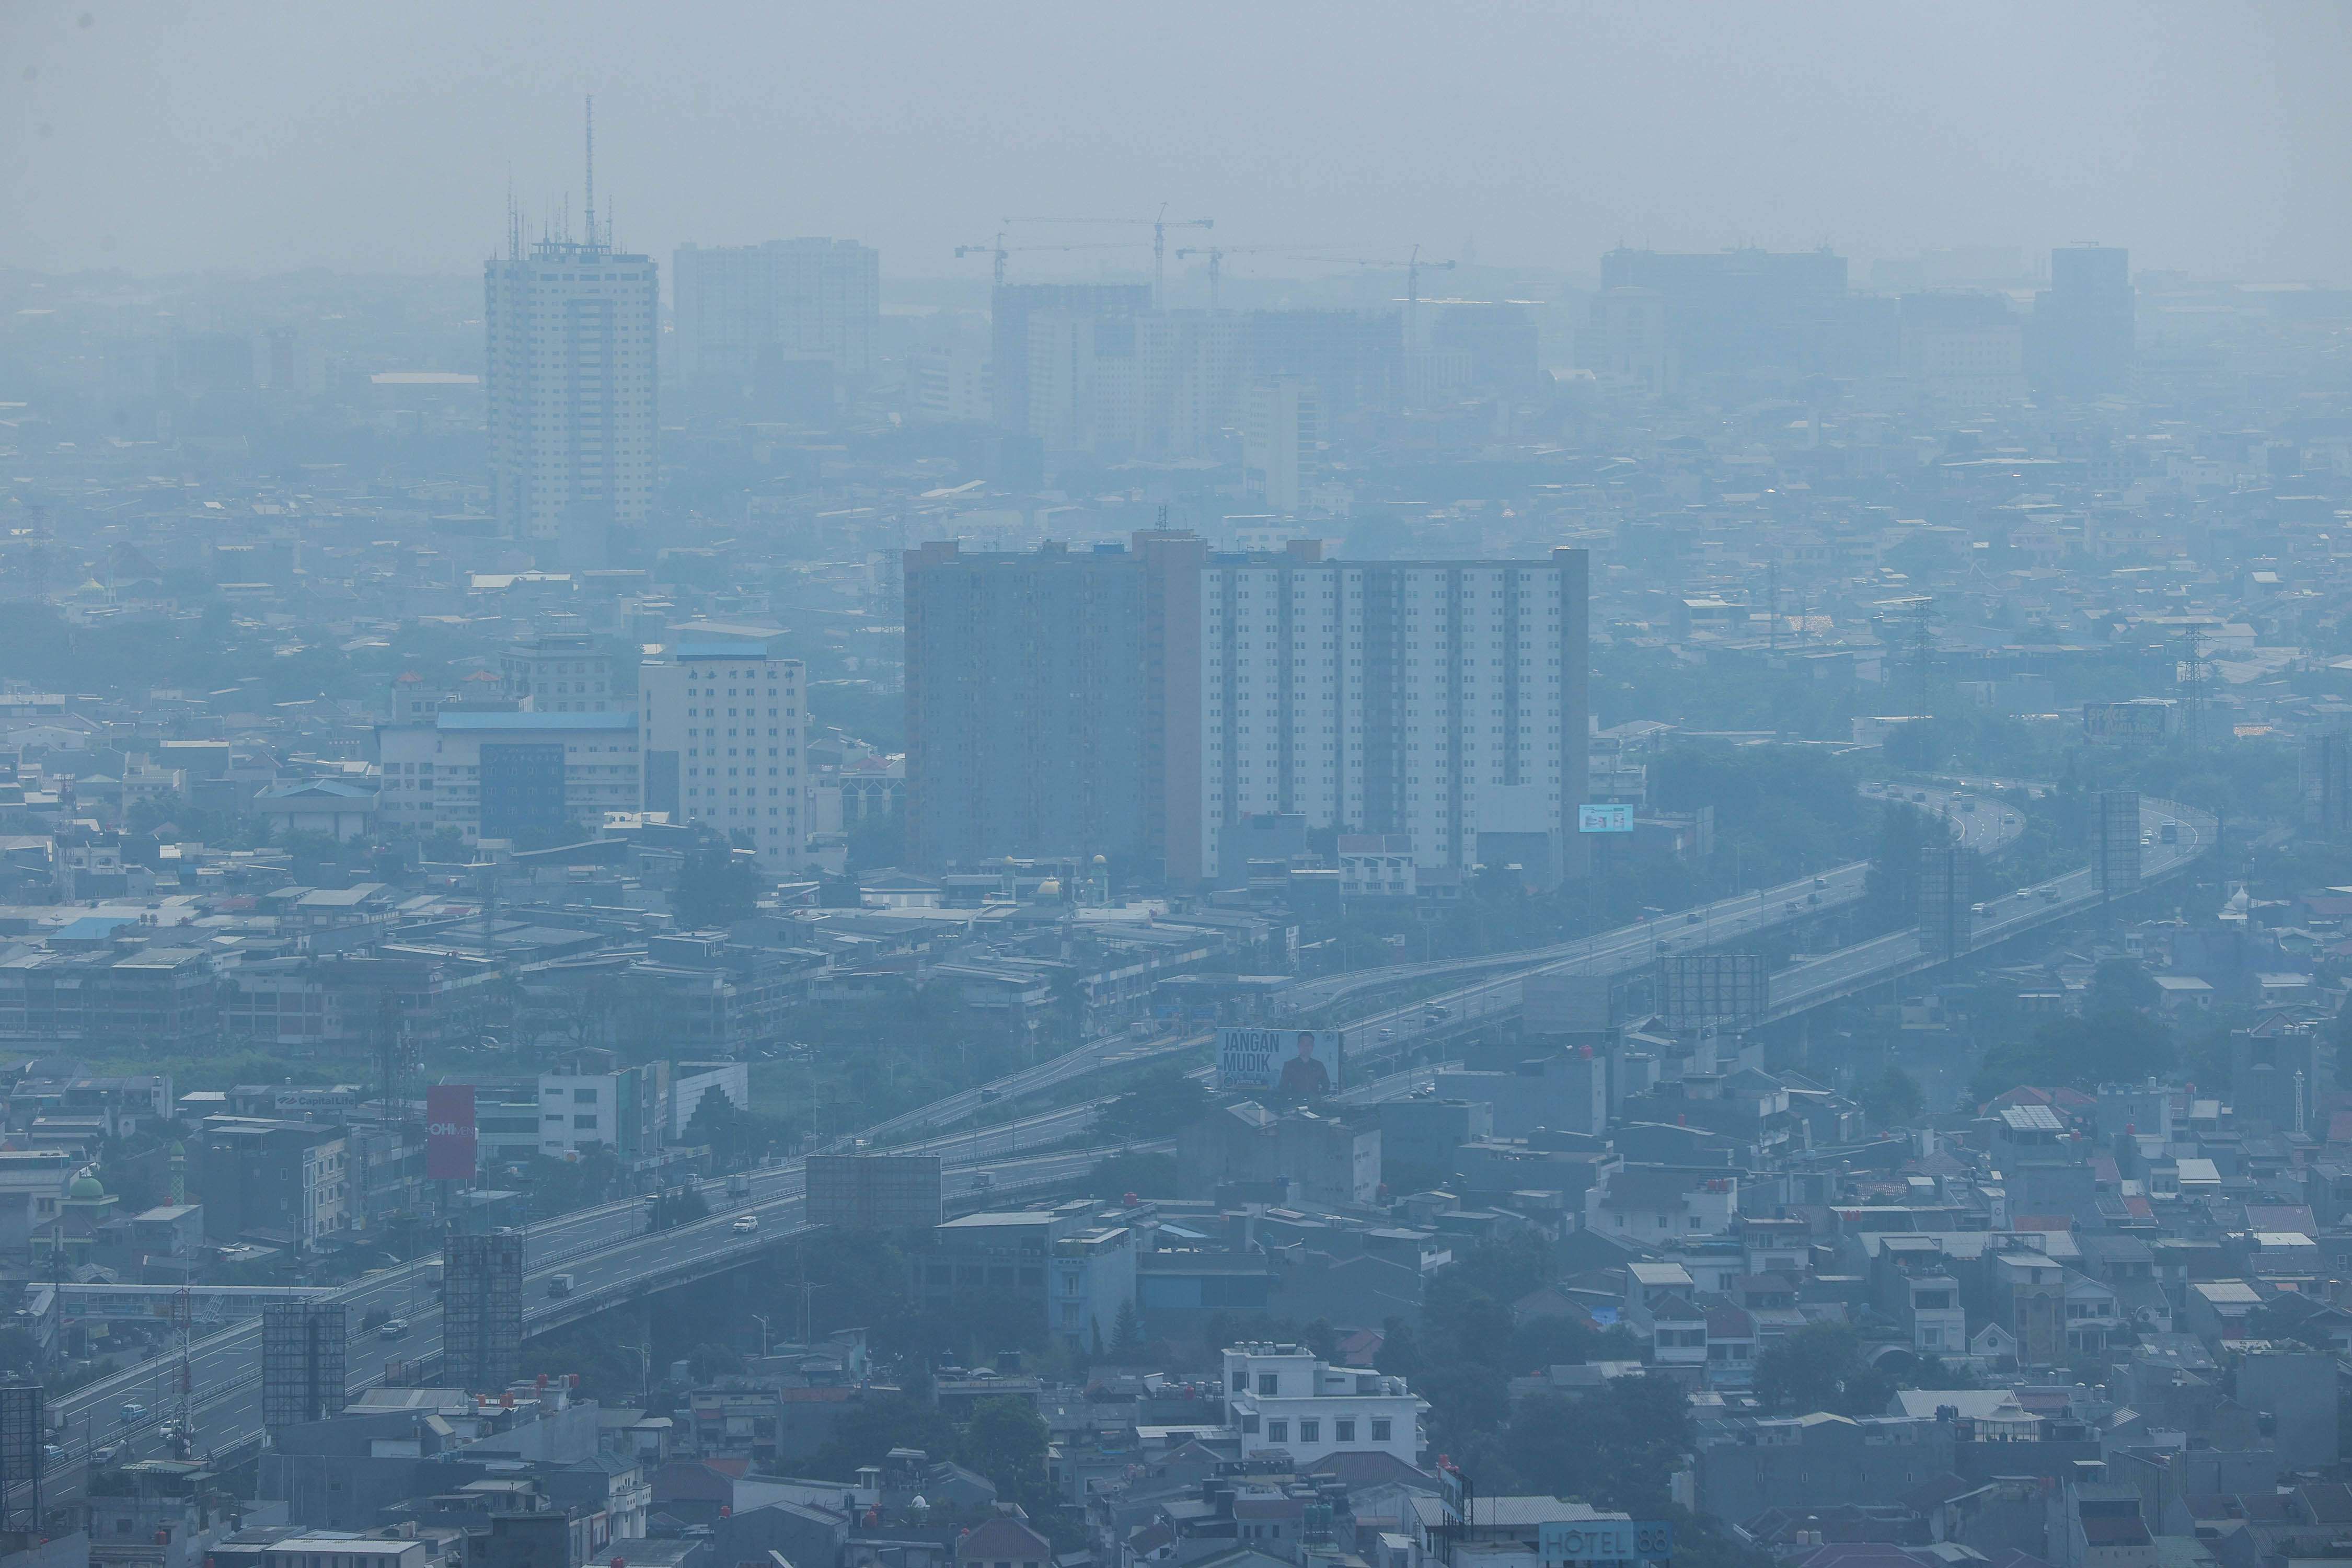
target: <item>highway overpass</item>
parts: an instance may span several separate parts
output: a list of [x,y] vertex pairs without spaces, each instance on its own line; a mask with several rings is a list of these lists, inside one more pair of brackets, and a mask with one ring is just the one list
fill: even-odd
[[[729,1269],[805,1235],[803,1162],[792,1161],[750,1172],[747,1193],[730,1195],[723,1179],[699,1184],[713,1216],[649,1234],[646,1199],[630,1199],[574,1212],[528,1227],[526,1332],[538,1333]],[[1349,1100],[1360,1103],[1403,1095],[1428,1081],[1433,1067],[1381,1073],[1381,1064],[1432,1054],[1450,1039],[1517,1015],[1525,977],[1550,973],[1625,974],[1642,970],[1664,952],[1706,950],[1861,898],[1868,866],[1858,862],[1803,879],[1528,955],[1512,975],[1475,978],[1449,991],[1349,1022]],[[951,1198],[1005,1197],[1070,1183],[1116,1147],[1044,1149],[1084,1134],[1107,1101],[1097,1100],[895,1146],[942,1155]],[[63,1418],[63,1466],[46,1495],[60,1501],[73,1496],[89,1450],[126,1439],[147,1443],[173,1404],[180,1358],[173,1353],[98,1381],[50,1402]],[[259,1324],[247,1321],[194,1341],[189,1358],[197,1448],[223,1456],[259,1439]],[[406,1321],[397,1339],[363,1338],[353,1345],[354,1391],[382,1379],[384,1361],[418,1362],[438,1355],[440,1321],[430,1270],[435,1258],[373,1274],[334,1294],[357,1321],[373,1308]],[[1931,965],[1914,930],[1806,958],[1773,975],[1769,1017],[1781,1018]],[[1116,1062],[1174,1055],[1206,1043],[1199,1036],[1143,1048],[1109,1039],[877,1126],[869,1136],[968,1117],[982,1105],[1052,1088]],[[1970,952],[2083,913],[2100,901],[2089,871],[2074,872],[1987,910],[1971,934]],[[2168,816],[2179,824],[2179,844],[2151,843],[2145,852],[2144,882],[2176,875],[2212,847],[2213,819],[2169,802],[2147,801],[2142,813],[2151,830]],[[547,1286],[559,1271],[573,1280],[568,1295],[550,1296]],[[735,1220],[756,1215],[757,1229],[738,1233]]]

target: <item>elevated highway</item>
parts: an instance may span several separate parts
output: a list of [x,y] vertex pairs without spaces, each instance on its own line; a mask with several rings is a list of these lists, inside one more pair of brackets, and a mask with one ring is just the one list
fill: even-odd
[[[526,1333],[540,1333],[723,1271],[805,1236],[803,1162],[793,1160],[750,1172],[736,1194],[723,1179],[699,1184],[711,1217],[650,1233],[642,1197],[585,1208],[534,1225],[526,1231]],[[1366,1103],[1410,1093],[1431,1079],[1433,1060],[1452,1039],[1516,1016],[1528,975],[1633,973],[1672,951],[1700,951],[1860,899],[1868,866],[1856,862],[1797,882],[1629,926],[1584,942],[1517,955],[1514,973],[1474,975],[1446,992],[1349,1021],[1349,1101]],[[942,1155],[950,1199],[1012,1197],[1075,1180],[1118,1146],[1077,1147],[1107,1102],[1097,1099],[988,1126],[900,1141],[892,1147]],[[152,1447],[154,1430],[175,1406],[181,1358],[173,1353],[95,1382],[50,1402],[63,1421],[56,1474],[44,1485],[47,1500],[70,1500],[91,1451],[124,1442]],[[248,1319],[193,1342],[187,1361],[195,1447],[226,1459],[259,1440],[259,1325]],[[334,1293],[354,1322],[378,1308],[406,1322],[394,1339],[364,1336],[352,1343],[353,1393],[383,1380],[385,1362],[428,1362],[439,1353],[440,1315],[432,1275],[438,1259],[428,1258],[369,1276]],[[1805,958],[1773,975],[1768,1017],[1780,1019],[1932,965],[1915,929]],[[1206,1044],[1206,1035],[1147,1047],[1110,1039],[877,1125],[866,1135],[874,1142],[970,1115],[982,1105],[1059,1085],[1114,1062],[1174,1055]],[[2087,911],[2101,900],[2089,870],[2064,875],[1986,909],[1971,922],[1971,952]],[[2212,847],[2213,819],[2169,802],[2145,802],[2144,884],[2180,873]],[[2178,843],[2161,842],[2158,829],[2168,816],[2177,824]],[[1344,985],[1311,993],[1320,1005],[1346,996]],[[548,1293],[557,1273],[572,1277],[567,1294]]]

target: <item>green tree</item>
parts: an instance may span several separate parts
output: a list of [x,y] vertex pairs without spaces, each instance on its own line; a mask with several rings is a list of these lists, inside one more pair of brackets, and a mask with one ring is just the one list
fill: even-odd
[[688,1356],[690,1375],[698,1383],[708,1383],[721,1375],[741,1373],[746,1364],[742,1355],[730,1347],[713,1342],[705,1342],[695,1347]]
[[903,816],[897,812],[866,816],[849,826],[846,835],[846,859],[851,871],[864,871],[897,867],[906,858]]
[[2157,1006],[2161,997],[2160,988],[2137,960],[2116,957],[2102,961],[2094,971],[2084,1010],[2088,1014],[2148,1010]]
[[677,885],[671,899],[674,914],[680,928],[693,930],[722,928],[754,915],[762,884],[753,857],[713,842],[688,852],[681,863]]
[[1890,1065],[1879,1077],[1863,1089],[1858,1098],[1874,1128],[1883,1131],[1914,1122],[1925,1112],[1925,1094],[1917,1081],[1901,1068]]
[[1862,1360],[1860,1338],[1849,1325],[1832,1323],[1815,1323],[1785,1337],[1758,1359],[1755,1387],[1757,1398],[1769,1410],[1787,1415],[1822,1411],[1852,1415],[1880,1414],[1893,1393],[1893,1381],[1867,1366]]
[[1130,1140],[1154,1139],[1169,1135],[1206,1115],[1211,1104],[1207,1089],[1182,1068],[1170,1066],[1154,1072],[1135,1089],[1116,1099],[1104,1111],[1097,1125],[1111,1136]]
[[1979,1103],[2018,1086],[2094,1088],[2101,1082],[2135,1081],[2170,1071],[2178,1058],[2175,1044],[2164,1022],[2145,1011],[2112,1010],[2051,1019],[2026,1040],[2005,1042],[1988,1051],[1972,1082],[1972,1092]]
[[1133,1301],[1129,1300],[1122,1302],[1115,1321],[1109,1352],[1114,1360],[1123,1364],[1130,1364],[1140,1359],[1144,1351],[1144,1342],[1139,1317]]
[[1658,1517],[1669,1504],[1667,1480],[1691,1447],[1694,1437],[1687,1398],[1673,1378],[1656,1374],[1612,1379],[1596,1393],[1575,1399],[1547,1395],[1528,1399],[1508,1426],[1507,1442],[1521,1483],[1556,1497],[1580,1497],[1600,1508],[1632,1510],[1637,1516]]
[[811,1474],[830,1479],[853,1479],[860,1468],[881,1465],[891,1449],[898,1447],[918,1448],[942,1458],[956,1452],[960,1439],[953,1423],[947,1416],[921,1401],[903,1394],[870,1394],[852,1402],[834,1425],[829,1441],[807,1461]]
[[1048,1430],[1042,1417],[1027,1400],[1008,1396],[982,1401],[975,1408],[962,1442],[963,1463],[989,1478],[997,1487],[1000,1498],[1017,1502],[1033,1512],[1052,1508],[1055,1502],[1049,1490],[1046,1468]]

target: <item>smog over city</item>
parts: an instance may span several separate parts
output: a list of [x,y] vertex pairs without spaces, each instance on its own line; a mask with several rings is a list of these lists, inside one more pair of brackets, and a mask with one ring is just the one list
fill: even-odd
[[2333,4],[820,5],[18,0],[0,9],[0,1568],[2352,1568],[2352,14]]

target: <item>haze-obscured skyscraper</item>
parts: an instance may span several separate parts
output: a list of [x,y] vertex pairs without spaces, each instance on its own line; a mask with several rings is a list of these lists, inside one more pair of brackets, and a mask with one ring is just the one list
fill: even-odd
[[1321,435],[1318,398],[1314,384],[1301,377],[1283,377],[1253,384],[1248,393],[1243,447],[1243,473],[1246,493],[1280,517],[1297,516],[1318,468]]
[[[1004,430],[1025,437],[1038,434],[1039,413],[1032,409],[1033,357],[1031,317],[1043,316],[1052,323],[1043,343],[1047,353],[1057,346],[1065,357],[1062,388],[1083,380],[1090,368],[1070,362],[1082,347],[1089,358],[1097,351],[1093,330],[1095,323],[1108,323],[1114,335],[1123,331],[1131,346],[1133,318],[1150,309],[1150,288],[1146,284],[1000,284],[992,295],[992,392],[996,424]],[[1050,424],[1055,410],[1054,385],[1044,388],[1045,420]]]
[[849,240],[799,238],[731,247],[679,246],[674,257],[675,346],[679,381],[687,386],[752,388],[784,361],[824,360],[843,375],[861,378],[873,371],[879,325],[879,258],[876,249]]
[[1601,258],[1601,289],[1652,289],[1662,298],[1672,352],[1681,373],[1830,368],[1844,327],[1848,283],[1846,258],[1826,249],[1798,253],[1775,253],[1751,248],[1700,253],[1667,253],[1619,247]]
[[2033,321],[2034,368],[2039,380],[2059,390],[2087,395],[2122,385],[2134,362],[2136,308],[2127,248],[2087,245],[2055,248],[2051,253],[2051,288],[2037,296]]
[[579,545],[578,560],[599,565],[604,537],[611,526],[639,526],[648,519],[656,479],[657,290],[656,265],[647,256],[615,252],[606,241],[545,240],[486,264],[485,387],[494,510],[502,533],[516,540]]

